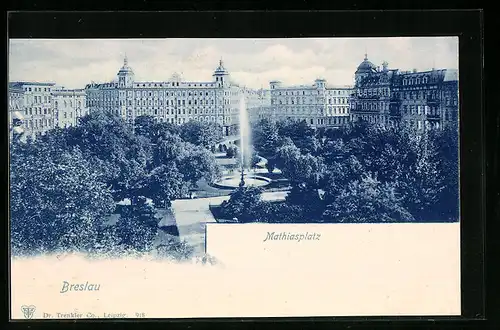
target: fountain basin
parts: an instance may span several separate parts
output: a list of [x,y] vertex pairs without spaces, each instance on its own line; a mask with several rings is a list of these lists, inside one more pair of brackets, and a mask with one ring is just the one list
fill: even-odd
[[[213,183],[213,186],[219,188],[224,189],[228,189],[238,188],[241,180],[241,175],[235,175],[231,176],[227,176],[222,178],[218,181]],[[245,185],[246,187],[250,186],[259,187],[265,186],[271,183],[271,179],[265,177],[252,174],[245,174],[244,177]]]

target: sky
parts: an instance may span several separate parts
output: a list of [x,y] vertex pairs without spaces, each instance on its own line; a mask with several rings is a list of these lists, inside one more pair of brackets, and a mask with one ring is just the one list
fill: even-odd
[[52,82],[67,88],[83,88],[90,82],[109,82],[115,79],[126,55],[135,75],[136,81],[167,81],[174,72],[180,74],[184,81],[212,82],[212,75],[221,58],[233,81],[250,88],[269,88],[269,81],[280,80],[285,85],[312,84],[315,78],[327,79],[328,84],[337,86],[352,85],[356,68],[363,60],[366,51],[369,60],[378,66],[387,61],[390,68],[398,68],[402,70],[425,70],[445,68],[458,69],[458,37],[419,37],[397,38],[293,38],[265,39],[115,39],[11,39],[9,45],[9,81],[35,81]]

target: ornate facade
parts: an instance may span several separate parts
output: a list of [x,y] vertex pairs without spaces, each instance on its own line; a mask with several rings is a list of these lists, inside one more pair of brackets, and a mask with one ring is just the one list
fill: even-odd
[[[25,135],[34,136],[41,134],[57,126],[57,121],[52,106],[52,90],[55,83],[43,82],[11,82],[9,85],[9,94],[13,102],[12,106],[21,108],[13,111],[20,111],[24,118],[22,127]],[[10,100],[8,105],[11,105]]]
[[18,112],[24,117],[23,103],[24,101],[23,97],[24,91],[20,86],[13,85],[9,85],[9,129],[13,129],[13,124],[14,112]]
[[52,103],[57,122],[57,126],[63,128],[77,125],[79,117],[82,117],[88,113],[88,109],[86,107],[86,97],[85,90],[81,89],[71,89],[59,88],[53,90],[52,97]]
[[366,58],[358,67],[355,74],[355,86],[351,104],[351,121],[364,120],[373,123],[379,123],[383,125],[408,125],[418,131],[458,124],[458,70],[447,69],[433,70],[423,72],[411,71],[401,71],[397,69],[388,69],[388,63],[384,62],[381,69],[377,67]]
[[279,81],[270,81],[270,105],[263,108],[259,115],[260,118],[269,118],[273,120],[282,120],[289,119],[302,121],[304,120],[313,127],[336,127],[349,123],[350,96],[353,89],[349,86],[340,87],[328,86],[324,79],[316,79],[314,83],[310,85],[285,86]]
[[218,123],[222,126],[225,134],[229,135],[237,127],[240,101],[244,96],[249,112],[260,106],[261,92],[244,88],[231,81],[229,72],[220,61],[212,76],[212,81],[206,82],[193,82],[185,81],[176,73],[168,81],[144,82],[135,81],[135,76],[125,57],[124,63],[117,75],[117,79],[113,82],[101,84],[91,83],[86,86],[87,104],[89,111],[102,110],[111,112],[121,116],[128,122],[132,124],[136,117],[143,115],[153,116],[157,121],[178,124],[182,124],[191,120]]

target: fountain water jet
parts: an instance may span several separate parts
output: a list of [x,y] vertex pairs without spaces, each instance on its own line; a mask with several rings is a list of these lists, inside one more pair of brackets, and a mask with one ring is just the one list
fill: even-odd
[[[231,176],[222,178],[220,181],[215,183],[215,186],[223,188],[232,188],[248,186],[264,186],[270,183],[272,181],[267,178],[255,175],[248,175],[248,169],[251,167],[252,154],[251,141],[251,133],[249,120],[244,95],[241,94],[239,108],[239,126],[240,148],[240,172],[238,176]],[[244,173],[246,169],[247,173]]]
[[251,158],[250,144],[250,130],[248,117],[244,95],[243,94],[240,96],[239,119],[240,146],[241,168],[241,180],[239,186],[241,187],[245,186],[244,176],[245,168],[249,168],[249,162]]

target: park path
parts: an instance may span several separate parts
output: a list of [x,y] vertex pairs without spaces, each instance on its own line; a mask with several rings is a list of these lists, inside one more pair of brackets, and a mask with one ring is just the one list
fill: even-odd
[[[190,245],[194,247],[196,253],[205,253],[205,233],[206,223],[212,223],[216,222],[210,210],[210,205],[220,205],[224,200],[228,200],[230,196],[221,196],[219,197],[200,198],[194,199],[176,200],[172,202],[172,209],[179,233],[179,238],[186,241]],[[278,192],[266,192],[262,193],[262,200],[267,201],[277,201],[284,200],[288,192],[286,191],[280,191]]]

